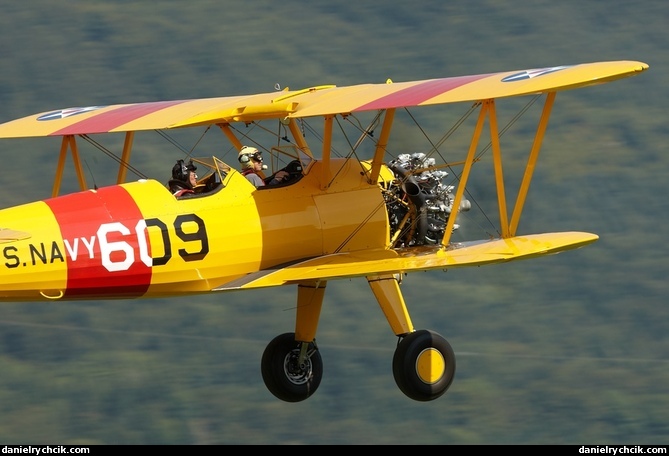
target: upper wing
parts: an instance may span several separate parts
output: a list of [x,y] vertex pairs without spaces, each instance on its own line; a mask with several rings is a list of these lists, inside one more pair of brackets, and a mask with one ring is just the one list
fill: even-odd
[[214,288],[212,291],[226,291],[286,285],[307,281],[338,279],[389,274],[490,264],[530,258],[581,247],[597,240],[598,236],[594,234],[581,232],[564,232],[531,235],[485,241],[476,241],[457,244],[448,250],[434,246],[421,248],[413,248],[402,251],[381,249],[328,255],[305,260],[288,266],[260,271]]
[[243,96],[70,108],[45,112],[0,124],[0,138],[56,136],[175,128],[224,122],[257,120],[266,118],[303,117],[350,113],[363,111],[481,100],[571,89],[610,81],[635,75],[649,68],[646,63],[634,61],[610,61],[544,68],[396,83],[355,85],[346,87],[324,86],[296,91],[285,91]]

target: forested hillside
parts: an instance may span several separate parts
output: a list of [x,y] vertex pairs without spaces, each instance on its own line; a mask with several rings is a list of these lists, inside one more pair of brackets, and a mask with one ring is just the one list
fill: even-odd
[[[391,366],[396,340],[364,280],[329,283],[317,338],[324,362],[324,377],[318,392],[306,402],[291,404],[279,401],[264,388],[259,363],[266,344],[276,335],[293,330],[295,290],[291,288],[175,299],[100,302],[0,304],[0,441],[9,444],[666,444],[669,431],[669,326],[666,226],[669,216],[666,192],[668,171],[667,80],[669,10],[664,1],[537,1],[525,4],[477,0],[465,2],[423,1],[304,2],[299,0],[230,2],[201,1],[38,1],[6,3],[0,16],[0,122],[51,109],[130,102],[234,95],[318,85],[412,80],[606,60],[641,60],[651,69],[638,77],[558,95],[521,229],[523,233],[568,230],[597,232],[601,240],[583,249],[515,264],[409,275],[401,284],[415,325],[442,333],[453,346],[458,360],[456,379],[444,397],[426,404],[407,400],[394,383]],[[57,138],[0,141],[5,189],[0,195],[0,208],[49,197],[60,145]],[[163,181],[177,156],[154,136],[136,148],[132,165]],[[97,150],[81,151],[98,186],[113,182],[116,166]],[[121,138],[112,138],[109,147],[119,150]]]

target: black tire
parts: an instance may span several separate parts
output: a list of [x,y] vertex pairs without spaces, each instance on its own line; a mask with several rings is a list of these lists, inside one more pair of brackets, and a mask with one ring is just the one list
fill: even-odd
[[393,373],[396,383],[401,391],[410,398],[417,401],[430,401],[436,399],[444,394],[452,383],[455,373],[455,357],[452,347],[440,334],[427,330],[420,330],[409,334],[401,340],[395,352],[393,360]]
[[287,402],[298,402],[309,398],[317,389],[321,382],[323,371],[322,358],[314,342],[309,343],[307,358],[301,367],[297,365],[301,344],[295,340],[295,333],[285,333],[274,338],[267,346],[263,354],[261,364],[262,377],[267,388],[276,397]]

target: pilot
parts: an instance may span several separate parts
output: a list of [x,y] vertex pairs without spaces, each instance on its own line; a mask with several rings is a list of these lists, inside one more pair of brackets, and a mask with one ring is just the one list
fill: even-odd
[[268,180],[265,179],[261,171],[267,169],[267,166],[263,164],[263,159],[261,153],[256,147],[245,146],[238,152],[238,160],[241,164],[242,169],[242,173],[256,188],[268,185],[275,185],[282,182],[289,174],[285,171],[279,171]]
[[196,168],[191,159],[186,165],[185,161],[180,159],[174,166],[172,170],[172,179],[169,181],[168,186],[173,195],[178,198],[195,194],[195,188],[197,184],[197,179]]

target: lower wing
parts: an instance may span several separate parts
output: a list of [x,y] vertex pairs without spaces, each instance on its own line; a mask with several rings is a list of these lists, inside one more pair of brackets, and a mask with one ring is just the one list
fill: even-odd
[[513,237],[504,239],[496,239],[458,243],[445,248],[436,246],[426,246],[395,250],[379,249],[326,255],[256,272],[216,287],[211,291],[226,291],[286,285],[308,281],[329,280],[359,277],[471,266],[477,266],[532,258],[581,247],[596,241],[599,237],[593,233],[577,232],[557,232]]

